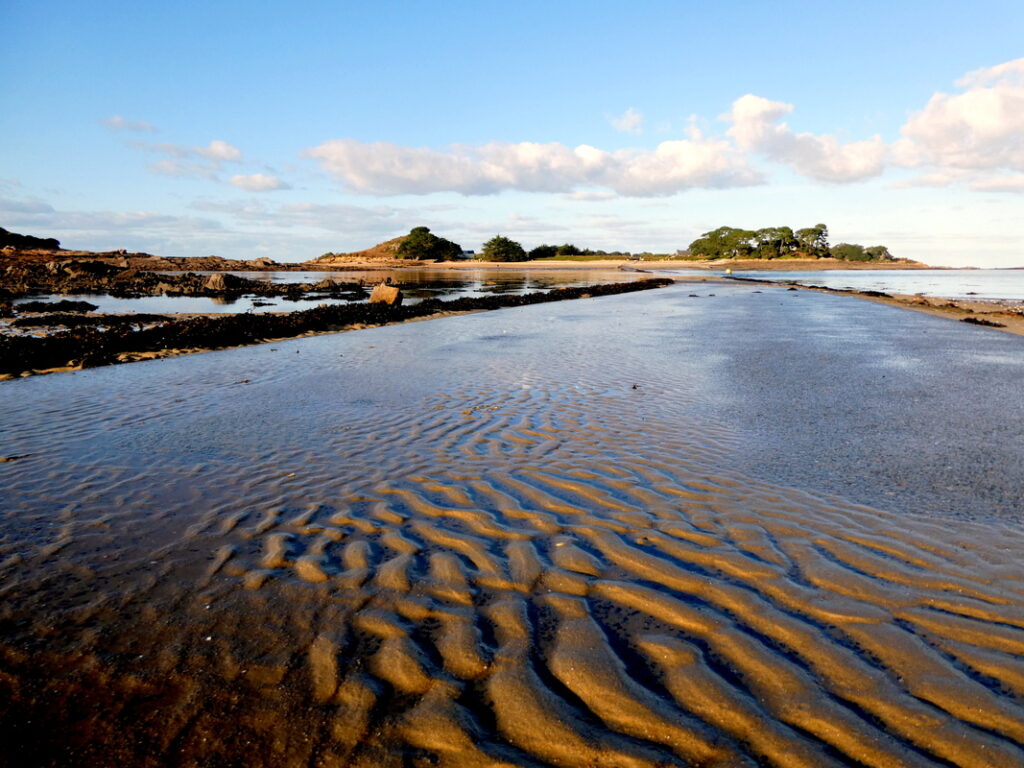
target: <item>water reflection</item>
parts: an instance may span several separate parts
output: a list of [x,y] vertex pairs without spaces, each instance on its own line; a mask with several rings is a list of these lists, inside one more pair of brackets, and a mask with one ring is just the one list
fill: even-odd
[[765,272],[761,271],[737,272],[735,276],[782,282],[795,281],[804,285],[817,285],[835,289],[870,290],[898,294],[916,294],[957,299],[997,299],[1024,300],[1024,269],[935,270],[915,269],[911,270],[856,270],[791,271]]
[[[345,283],[375,284],[389,279],[402,289],[406,302],[412,304],[429,298],[446,299],[514,294],[614,282],[624,282],[651,277],[646,273],[621,271],[614,269],[545,270],[517,269],[485,269],[447,270],[415,269],[344,270],[325,272],[231,272],[241,277],[285,284],[306,283],[316,284],[326,278]],[[313,308],[322,304],[347,304],[348,300],[314,292],[297,299],[283,296],[261,297],[250,295],[234,297],[152,296],[133,298],[118,298],[104,294],[87,294],[45,297],[52,300],[65,299],[87,300],[97,305],[99,313],[152,313],[157,314],[198,313],[287,312]]]

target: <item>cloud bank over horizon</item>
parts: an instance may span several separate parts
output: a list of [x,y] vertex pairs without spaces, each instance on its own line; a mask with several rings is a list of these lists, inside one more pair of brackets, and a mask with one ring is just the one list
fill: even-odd
[[[766,183],[767,171],[755,164],[759,158],[785,167],[799,175],[823,183],[848,184],[881,176],[888,171],[908,169],[924,173],[902,184],[940,186],[959,183],[980,191],[1024,191],[1024,62],[1023,58],[968,73],[954,84],[962,90],[957,94],[934,93],[922,109],[912,112],[900,129],[900,138],[887,143],[878,135],[845,144],[833,135],[793,131],[783,119],[795,112],[795,105],[748,93],[738,98],[719,119],[729,125],[722,136],[706,136],[692,126],[686,139],[663,141],[652,149],[634,148],[606,150],[585,144],[572,147],[556,142],[491,142],[479,145],[456,144],[444,150],[382,142],[363,142],[352,138],[330,139],[301,153],[320,162],[320,168],[355,193],[375,195],[424,195],[449,191],[465,195],[489,195],[508,190],[573,194],[589,188],[603,188],[625,197],[670,196],[693,188],[725,189]],[[620,132],[639,134],[645,118],[632,106],[610,123]]]

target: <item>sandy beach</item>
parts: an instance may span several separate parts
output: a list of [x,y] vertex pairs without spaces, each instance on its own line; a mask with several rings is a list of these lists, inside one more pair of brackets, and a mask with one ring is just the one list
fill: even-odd
[[509,309],[63,375],[0,382],[4,408],[0,558],[0,733],[9,765],[490,766],[1006,766],[1024,763],[1024,536],[1020,533],[1024,456],[1009,448],[1024,427],[1019,379],[1024,353],[1019,337],[829,293],[735,284],[680,285],[652,292]]

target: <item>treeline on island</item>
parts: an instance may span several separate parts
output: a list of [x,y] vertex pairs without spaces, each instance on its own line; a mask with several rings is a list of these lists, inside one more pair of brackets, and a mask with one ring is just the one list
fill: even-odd
[[[691,243],[688,249],[671,254],[638,253],[633,258],[703,260],[732,259],[811,259],[831,258],[851,262],[891,262],[896,260],[887,247],[880,245],[866,247],[848,243],[830,244],[828,229],[825,223],[795,230],[787,226],[749,230],[725,226],[703,234]],[[566,243],[559,245],[542,244],[528,251],[519,243],[501,235],[496,235],[486,242],[479,253],[464,250],[461,245],[434,234],[426,226],[418,226],[402,237],[390,240],[364,252],[354,253],[349,256],[373,255],[412,260],[449,261],[473,258],[484,261],[513,262],[547,259],[631,258],[630,252],[593,250]],[[320,259],[337,258],[345,254],[326,253]]]
[[[521,244],[499,234],[485,242],[479,255],[465,251],[460,244],[435,235],[425,225],[414,228],[400,240],[394,252],[395,257],[399,259],[448,261],[473,257],[480,260],[510,262],[549,258],[560,258],[586,256],[611,256],[628,257],[629,253],[621,252],[610,253],[581,248],[569,243],[558,245],[541,245],[529,251],[525,250]],[[324,254],[328,258],[336,254]]]
[[848,261],[895,261],[887,247],[880,245],[865,247],[857,244],[841,243],[830,247],[827,226],[823,223],[794,231],[788,226],[762,228],[757,230],[747,230],[725,226],[703,234],[691,243],[688,249],[690,259],[768,259],[791,258],[831,258]]

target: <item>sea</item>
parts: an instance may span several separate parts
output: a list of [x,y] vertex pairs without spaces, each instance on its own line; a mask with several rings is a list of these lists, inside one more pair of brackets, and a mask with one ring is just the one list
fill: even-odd
[[933,296],[955,299],[980,299],[1024,301],[1024,269],[916,269],[911,270],[843,270],[809,271],[740,271],[733,273],[738,277],[745,277],[776,282],[794,282],[804,285],[816,285],[836,289],[868,290],[896,294]]

